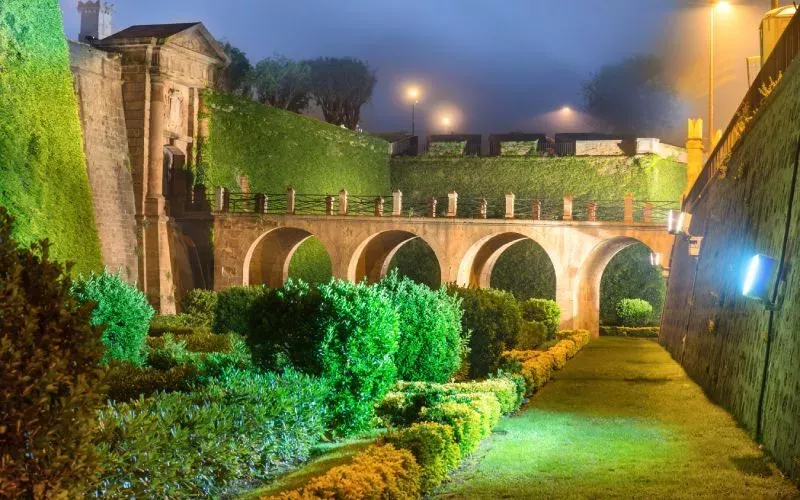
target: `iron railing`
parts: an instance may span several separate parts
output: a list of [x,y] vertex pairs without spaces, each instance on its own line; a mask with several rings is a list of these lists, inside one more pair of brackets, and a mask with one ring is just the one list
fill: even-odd
[[696,202],[709,184],[713,181],[715,175],[729,160],[743,134],[749,129],[748,122],[758,117],[762,106],[769,93],[763,91],[767,88],[771,89],[791,63],[800,52],[800,12],[793,16],[782,35],[751,85],[722,136],[706,162],[697,179],[685,199],[685,205],[690,206]]

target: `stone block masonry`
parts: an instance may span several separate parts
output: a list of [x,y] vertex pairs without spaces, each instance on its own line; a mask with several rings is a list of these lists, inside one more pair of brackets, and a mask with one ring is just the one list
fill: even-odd
[[[800,139],[800,60],[795,59],[753,120],[729,158],[700,196],[694,196],[687,201],[686,210],[692,213],[690,233],[703,238],[699,257],[690,257],[685,239],[676,239],[672,253],[671,270],[661,329],[661,341],[712,399],[728,408],[748,431],[761,442],[782,468],[796,481],[800,480],[800,275],[800,198],[797,193],[790,213],[790,198]],[[771,313],[759,302],[741,295],[745,268],[751,256],[759,252],[780,260],[788,219],[789,225],[786,256],[787,274],[782,308]]]
[[135,220],[134,192],[122,100],[122,86],[120,58],[84,44],[70,42],[70,58],[80,110],[87,170],[91,188],[96,222],[104,265],[112,272],[119,270],[126,281],[135,282],[138,275],[138,265]]

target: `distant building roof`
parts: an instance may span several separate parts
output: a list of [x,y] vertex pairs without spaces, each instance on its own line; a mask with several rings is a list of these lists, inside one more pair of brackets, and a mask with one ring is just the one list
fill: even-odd
[[103,39],[105,41],[118,39],[139,38],[148,38],[152,37],[159,38],[166,38],[182,32],[202,23],[194,22],[192,23],[158,24],[142,25],[134,25]]

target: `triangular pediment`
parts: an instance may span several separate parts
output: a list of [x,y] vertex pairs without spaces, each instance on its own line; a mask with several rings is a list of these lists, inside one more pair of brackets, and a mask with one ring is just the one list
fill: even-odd
[[201,23],[195,25],[188,29],[170,36],[166,39],[166,43],[171,44],[217,59],[222,63],[227,64],[229,59],[216,40]]

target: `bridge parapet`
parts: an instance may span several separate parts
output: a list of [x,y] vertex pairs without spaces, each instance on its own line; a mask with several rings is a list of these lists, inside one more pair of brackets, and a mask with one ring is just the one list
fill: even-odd
[[441,217],[467,219],[515,219],[605,222],[665,222],[669,211],[679,209],[680,204],[676,201],[662,201],[634,200],[633,195],[626,195],[623,200],[598,200],[566,194],[562,199],[525,197],[519,197],[514,193],[506,193],[503,198],[461,197],[453,190],[443,197],[437,197],[404,199],[403,194],[399,191],[383,195],[355,195],[343,190],[335,197],[329,194],[299,194],[290,187],[286,193],[274,194],[230,192],[220,187],[208,194],[203,186],[195,190],[195,198],[188,203],[191,210],[221,213],[249,213],[283,215],[369,216],[384,217]]

